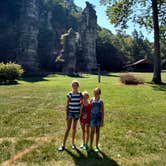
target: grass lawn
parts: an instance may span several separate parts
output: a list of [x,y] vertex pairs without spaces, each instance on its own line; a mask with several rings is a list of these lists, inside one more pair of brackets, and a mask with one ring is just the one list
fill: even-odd
[[[99,86],[102,90],[102,98],[105,104],[105,121],[104,126],[101,130],[100,145],[101,149],[101,153],[89,153],[80,149],[74,150],[71,149],[71,139],[70,135],[67,144],[67,150],[63,152],[58,152],[56,148],[61,144],[65,128],[65,112],[66,94],[70,89],[71,82],[74,78],[62,75],[55,74],[42,78],[29,78],[18,81],[20,84],[8,86],[0,86],[0,163],[4,164],[5,160],[9,160],[9,164],[22,166],[27,165],[35,165],[72,166],[98,166],[102,165],[111,166],[162,166],[166,166],[166,85],[153,85],[149,83],[152,77],[152,73],[133,73],[144,78],[146,83],[143,85],[122,85],[119,81],[119,73],[111,73],[110,75],[102,76],[101,83],[97,84],[97,75],[85,75],[81,78],[79,78],[81,91],[88,90],[92,96],[94,88]],[[76,145],[79,147],[82,142],[81,137],[81,129],[79,123],[76,138]],[[162,72],[162,80],[166,83],[166,73]]]

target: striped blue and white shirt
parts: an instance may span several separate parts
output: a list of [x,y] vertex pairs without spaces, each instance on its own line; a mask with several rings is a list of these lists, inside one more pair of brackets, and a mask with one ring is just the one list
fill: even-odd
[[81,105],[80,101],[82,97],[82,93],[80,92],[76,93],[70,92],[67,94],[67,96],[69,99],[68,111],[72,113],[80,113],[80,107]]

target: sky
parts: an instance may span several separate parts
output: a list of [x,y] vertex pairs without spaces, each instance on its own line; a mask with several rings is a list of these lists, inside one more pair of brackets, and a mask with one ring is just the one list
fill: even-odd
[[[109,29],[112,33],[116,34],[116,30],[113,25],[111,25],[105,12],[106,10],[106,6],[101,6],[99,2],[99,0],[74,0],[74,2],[76,5],[82,7],[80,8],[84,8],[86,6],[85,2],[88,1],[94,5],[95,7],[96,12],[98,17],[98,24],[102,27]],[[152,42],[153,40],[153,34],[148,32],[147,31],[145,28],[140,28],[139,25],[134,25],[132,22],[131,24],[130,22],[129,27],[126,31],[127,34],[131,34],[134,30],[135,28],[139,33],[139,31],[143,31],[142,32],[145,37],[146,38],[150,41]]]

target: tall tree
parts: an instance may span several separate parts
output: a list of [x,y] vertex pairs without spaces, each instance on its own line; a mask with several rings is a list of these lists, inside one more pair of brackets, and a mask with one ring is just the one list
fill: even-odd
[[[166,26],[164,17],[165,19],[166,8],[166,4],[165,0],[115,0],[100,0],[101,4],[109,5],[107,7],[107,15],[109,18],[111,23],[115,24],[115,26],[120,26],[123,30],[123,28],[127,28],[127,24],[129,20],[135,21],[141,25],[143,25],[148,29],[153,29],[154,33],[154,68],[153,77],[152,81],[157,84],[161,84],[161,71],[160,44],[160,33],[161,33],[163,37],[165,34],[164,30]],[[161,27],[161,32],[160,30]]]
[[152,0],[152,5],[153,17],[154,37],[154,69],[153,80],[151,80],[155,83],[161,83],[161,65],[160,50],[160,32],[159,28],[158,13],[158,9],[157,0]]

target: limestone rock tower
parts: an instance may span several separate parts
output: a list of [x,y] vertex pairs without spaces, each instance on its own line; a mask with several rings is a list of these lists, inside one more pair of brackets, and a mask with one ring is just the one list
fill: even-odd
[[88,2],[86,2],[86,7],[83,12],[81,17],[80,24],[80,31],[79,29],[82,51],[82,57],[84,60],[82,65],[83,65],[85,70],[89,72],[93,71],[92,70],[97,68],[96,51],[96,47],[97,29],[97,21],[96,10],[95,12],[93,5]]
[[18,54],[16,59],[18,63],[22,65],[25,70],[25,72],[28,71],[28,73],[37,73],[39,68],[39,59],[37,54],[38,40],[38,38],[37,40],[39,30],[38,23],[39,19],[38,6],[38,0],[24,0],[24,3],[22,3],[20,18],[19,23],[19,32],[20,36],[19,37],[19,41]]

